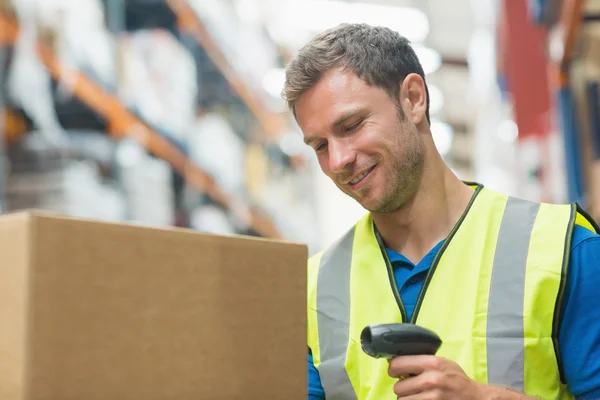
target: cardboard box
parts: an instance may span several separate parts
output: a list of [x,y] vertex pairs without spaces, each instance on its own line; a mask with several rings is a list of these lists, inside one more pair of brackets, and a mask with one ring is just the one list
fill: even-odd
[[306,266],[307,250],[304,245],[241,237],[223,237],[176,229],[157,229],[80,220],[34,212],[26,212],[0,216],[0,395],[1,400],[91,400],[306,399]]

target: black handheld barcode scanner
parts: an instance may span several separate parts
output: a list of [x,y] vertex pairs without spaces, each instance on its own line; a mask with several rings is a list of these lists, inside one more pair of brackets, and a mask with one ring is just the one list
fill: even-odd
[[393,323],[391,324],[383,324],[371,325],[364,328],[361,334],[361,345],[364,352],[369,355],[375,358],[391,358],[403,355],[435,355],[442,343],[440,337],[434,332],[414,324],[406,323]]

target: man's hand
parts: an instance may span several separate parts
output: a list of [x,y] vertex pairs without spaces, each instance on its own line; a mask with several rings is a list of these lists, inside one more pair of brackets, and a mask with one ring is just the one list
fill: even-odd
[[484,385],[470,379],[458,364],[446,359],[434,356],[401,356],[390,360],[388,372],[390,376],[399,380],[394,386],[394,392],[399,399],[412,400],[436,399],[443,400],[471,400],[504,399],[509,400],[532,399],[522,394],[506,389]]

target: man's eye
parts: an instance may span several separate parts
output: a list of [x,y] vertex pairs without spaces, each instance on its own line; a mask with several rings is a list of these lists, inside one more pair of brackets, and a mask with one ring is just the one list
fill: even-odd
[[325,142],[321,142],[323,143],[318,144],[315,148],[316,151],[320,151],[324,150],[327,146],[327,143]]
[[345,132],[349,132],[354,130],[358,128],[362,123],[363,122],[362,120],[350,125],[345,127],[344,130]]

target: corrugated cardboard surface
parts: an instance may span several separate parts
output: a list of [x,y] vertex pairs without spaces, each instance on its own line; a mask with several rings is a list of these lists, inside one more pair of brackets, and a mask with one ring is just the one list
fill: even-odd
[[[10,295],[2,295],[0,327],[10,335],[0,339],[2,400],[126,400],[245,399],[306,399],[306,246],[256,239],[212,236],[181,230],[163,230],[34,215],[27,217],[0,218],[0,236],[2,273],[15,283]],[[22,397],[10,384],[19,385],[20,369],[25,378],[26,392]],[[7,289],[9,282],[3,282],[1,290]]]
[[29,218],[24,214],[2,216],[0,226],[0,399],[15,400],[27,399],[25,391],[26,387],[25,375],[26,355],[27,331],[29,283],[28,275],[30,234],[28,222]]

